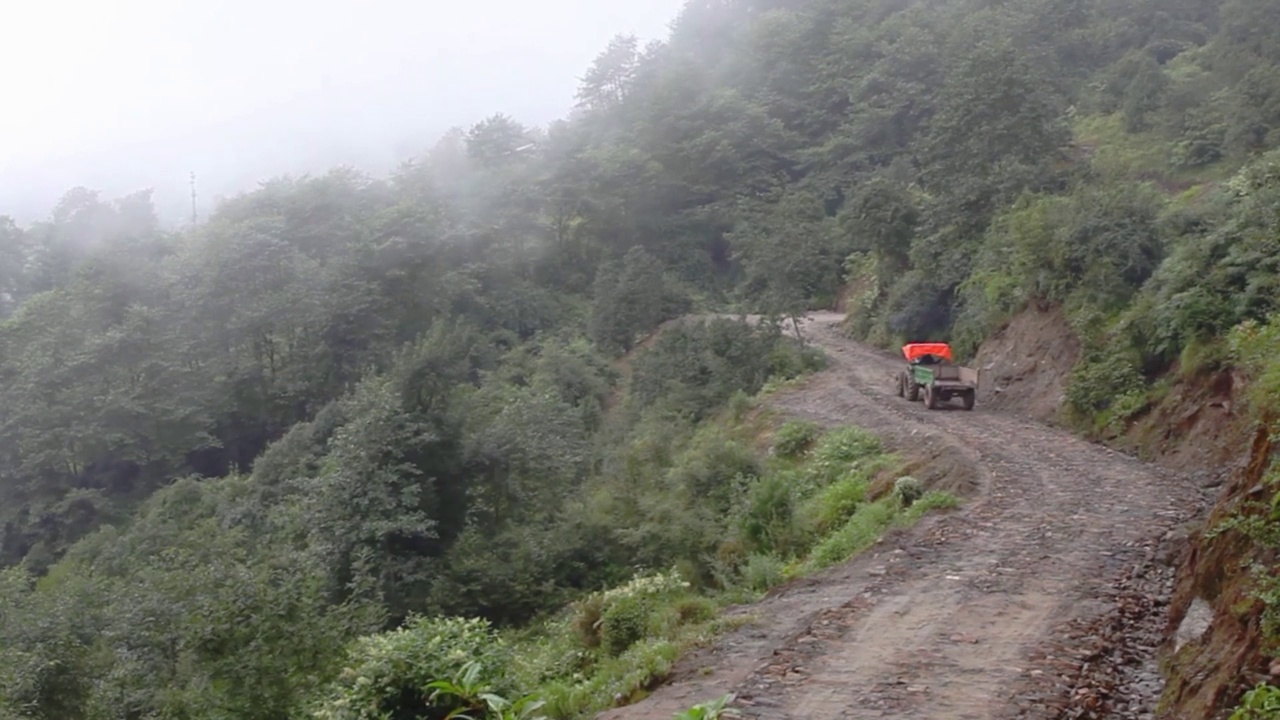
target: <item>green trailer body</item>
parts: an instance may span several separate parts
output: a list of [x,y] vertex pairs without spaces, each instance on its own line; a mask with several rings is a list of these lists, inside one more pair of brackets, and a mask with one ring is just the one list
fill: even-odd
[[897,394],[912,401],[923,399],[927,408],[934,409],[959,397],[965,410],[973,410],[979,382],[978,370],[954,364],[949,346],[944,343],[914,343],[904,346],[903,353],[908,365],[899,375],[897,381]]

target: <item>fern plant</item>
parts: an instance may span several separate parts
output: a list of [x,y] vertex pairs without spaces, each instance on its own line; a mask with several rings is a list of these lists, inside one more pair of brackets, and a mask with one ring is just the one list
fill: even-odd
[[524,696],[513,701],[491,691],[491,686],[481,678],[483,666],[475,661],[465,665],[460,673],[453,679],[432,681],[426,688],[432,691],[429,697],[431,703],[442,703],[455,706],[446,716],[444,720],[547,720],[546,716],[536,714],[546,702],[533,696]]

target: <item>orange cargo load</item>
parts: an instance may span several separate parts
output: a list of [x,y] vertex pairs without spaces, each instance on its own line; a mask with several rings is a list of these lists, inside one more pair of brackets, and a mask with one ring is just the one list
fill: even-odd
[[952,352],[948,343],[911,343],[903,346],[902,351],[905,358],[910,362],[926,355],[932,355],[940,357],[944,359],[948,362],[953,362]]

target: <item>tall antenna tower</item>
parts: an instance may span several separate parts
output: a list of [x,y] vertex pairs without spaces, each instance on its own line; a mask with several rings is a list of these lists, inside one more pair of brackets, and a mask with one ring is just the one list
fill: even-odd
[[196,182],[195,173],[192,171],[190,175],[191,201],[191,221],[193,226],[197,224],[197,205]]

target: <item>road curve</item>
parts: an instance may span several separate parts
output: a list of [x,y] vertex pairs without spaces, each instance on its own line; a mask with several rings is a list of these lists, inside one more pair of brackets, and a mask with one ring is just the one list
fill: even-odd
[[[1038,678],[1055,678],[1062,695],[1071,693],[1070,678],[1086,662],[1073,652],[1065,629],[1104,617],[1114,606],[1116,584],[1152,562],[1159,537],[1194,515],[1204,501],[1193,482],[1046,426],[984,408],[931,411],[897,396],[893,380],[902,363],[896,356],[852,342],[838,331],[841,315],[817,312],[802,322],[806,339],[825,349],[831,365],[802,386],[774,396],[772,406],[791,416],[831,426],[853,424],[875,432],[897,450],[925,450],[938,463],[952,463],[972,480],[974,493],[961,511],[929,517],[911,530],[900,532],[851,562],[795,584],[744,611],[760,619],[683,660],[673,680],[639,703],[600,714],[602,720],[668,718],[692,704],[733,692],[743,717],[794,720],[885,718],[980,720],[1061,717],[1064,699],[1034,693]],[[1109,698],[1125,708],[1124,716],[1150,717],[1150,697]]]

